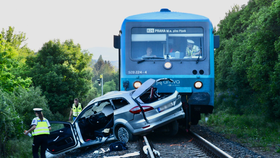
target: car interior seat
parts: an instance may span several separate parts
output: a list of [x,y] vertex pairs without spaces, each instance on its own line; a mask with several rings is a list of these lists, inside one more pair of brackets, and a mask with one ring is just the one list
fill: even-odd
[[102,128],[95,130],[95,134],[97,137],[101,137],[106,136],[110,133],[104,133],[104,129],[105,129],[113,127],[114,119],[113,121],[114,116],[113,118],[114,111],[113,108],[111,104],[109,104],[105,106],[104,107],[102,110],[103,115],[104,114],[106,118],[106,122],[102,122],[104,123],[102,126]]

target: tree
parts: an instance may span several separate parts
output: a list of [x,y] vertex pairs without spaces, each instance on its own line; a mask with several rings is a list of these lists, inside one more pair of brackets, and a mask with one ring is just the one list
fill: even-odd
[[3,28],[1,33],[2,35],[2,36],[7,42],[11,44],[11,46],[12,46],[17,49],[21,49],[22,48],[27,46],[25,45],[24,44],[21,48],[22,43],[26,41],[27,40],[26,38],[26,34],[21,32],[22,33],[16,34],[14,32],[15,28],[10,26],[8,30],[5,31]]
[[115,91],[116,90],[120,90],[119,87],[119,70],[116,72],[114,72],[113,79],[113,80],[116,85]]
[[96,70],[96,71],[100,71],[101,67],[105,64],[103,60],[102,55],[100,55],[97,61],[94,65],[94,66]]
[[224,93],[228,93],[234,107],[241,114],[244,112],[253,113],[252,109],[255,109],[254,113],[258,113],[265,114],[272,118],[280,118],[279,101],[280,97],[278,97],[280,90],[277,85],[280,78],[279,69],[279,59],[280,13],[280,0],[261,0],[250,0],[247,6],[242,6],[241,10],[236,7],[228,13],[225,19],[220,22],[218,31],[217,32],[221,38],[221,47],[215,51],[216,91],[221,91]]
[[41,50],[39,50],[38,54],[35,56],[28,57],[26,61],[30,69],[30,77],[32,77],[34,86],[40,86],[42,90],[48,101],[49,106],[52,112],[58,111],[64,114],[68,112],[64,110],[72,105],[74,98],[81,98],[88,93],[92,86],[91,80],[93,76],[92,77],[91,69],[89,66],[92,56],[86,52],[83,55],[79,44],[75,45],[72,40],[66,41],[61,44],[58,39],[54,41],[50,41],[44,44]]
[[2,89],[7,92],[12,92],[14,88],[20,86],[26,88],[30,87],[31,82],[31,78],[25,77],[26,76],[21,76],[24,72],[25,63],[24,62],[20,60],[18,52],[20,51],[16,49],[12,46],[12,44],[6,41],[2,36],[2,34],[0,34],[0,89]]
[[276,84],[280,78],[279,75],[279,53],[280,21],[280,0],[275,0],[270,7],[264,7],[255,15],[258,19],[250,26],[249,31],[252,33],[248,39],[254,47],[255,53],[253,57],[253,61],[252,65],[248,69],[248,77],[251,85],[254,90],[258,92],[259,95],[258,100],[263,106],[264,111],[266,111],[267,115],[273,118],[280,118],[280,113],[279,106],[280,108],[279,100],[279,96],[280,90]]
[[108,92],[117,90],[115,89],[116,85],[114,81],[112,80],[113,81],[106,82],[103,87],[104,93],[105,94]]

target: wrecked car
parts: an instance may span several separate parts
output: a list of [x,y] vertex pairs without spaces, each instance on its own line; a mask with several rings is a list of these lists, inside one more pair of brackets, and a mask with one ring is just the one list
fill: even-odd
[[[129,91],[117,91],[109,92],[102,96],[94,99],[88,103],[88,104],[78,116],[73,123],[54,121],[50,121],[52,128],[52,130],[48,138],[48,148],[45,154],[49,157],[79,148],[102,143],[106,141],[118,140],[125,142],[136,140],[137,136],[146,134],[164,125],[169,124],[185,117],[185,114],[182,108],[181,97],[177,91],[172,94],[161,94],[157,92],[157,88],[152,86],[157,82],[153,79],[150,79],[145,82],[137,89]],[[158,82],[165,81],[171,79],[159,79]],[[178,126],[175,126],[176,128],[170,130],[178,131]]]

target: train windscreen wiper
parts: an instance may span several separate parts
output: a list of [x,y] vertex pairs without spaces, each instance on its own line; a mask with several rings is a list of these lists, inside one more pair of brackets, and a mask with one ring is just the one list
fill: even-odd
[[199,59],[200,55],[199,57],[198,55],[196,62],[197,65],[199,61]]
[[165,59],[162,57],[154,57],[150,56],[152,57],[142,57],[142,59],[136,62],[138,63],[138,64],[143,62],[147,60],[148,59]]

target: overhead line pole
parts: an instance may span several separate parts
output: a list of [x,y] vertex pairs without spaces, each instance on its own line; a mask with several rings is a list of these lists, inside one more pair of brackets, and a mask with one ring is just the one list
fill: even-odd
[[101,95],[103,95],[103,74],[100,75],[101,81],[101,91],[102,91]]

